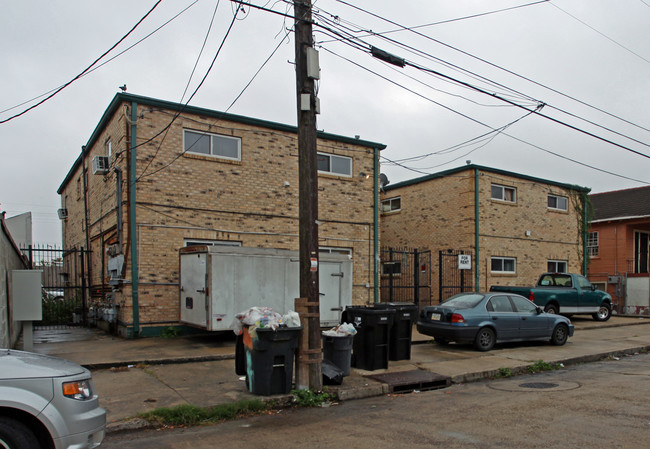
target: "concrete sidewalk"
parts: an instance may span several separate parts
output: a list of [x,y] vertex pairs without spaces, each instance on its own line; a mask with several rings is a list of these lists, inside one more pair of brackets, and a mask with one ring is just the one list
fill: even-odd
[[[242,378],[235,374],[234,357],[235,335],[206,335],[170,338],[149,338],[126,340],[110,336],[94,329],[74,329],[63,331],[38,331],[34,337],[34,351],[71,360],[92,369],[101,404],[107,411],[107,431],[115,431],[143,425],[140,419],[126,419],[156,408],[185,404],[210,406],[247,399],[267,399],[249,393]],[[410,374],[435,373],[449,378],[452,383],[462,383],[495,376],[502,367],[515,372],[524,371],[539,360],[566,365],[597,360],[607,357],[650,350],[650,319],[614,316],[606,323],[597,323],[590,319],[574,317],[572,321],[576,327],[575,335],[564,346],[556,347],[543,342],[497,345],[495,349],[486,353],[475,351],[471,346],[455,345],[441,346],[431,342],[431,337],[420,335],[414,329],[410,360],[391,361],[387,370],[367,371],[353,368],[341,386],[328,387],[337,393],[341,401],[385,394],[391,391],[391,386],[367,376],[397,373],[408,378]],[[289,400],[289,397],[273,396],[269,398]]]

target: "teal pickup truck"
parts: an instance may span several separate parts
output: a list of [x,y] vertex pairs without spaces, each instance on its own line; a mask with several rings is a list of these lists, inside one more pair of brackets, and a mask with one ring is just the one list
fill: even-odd
[[568,315],[579,314],[590,314],[597,321],[606,321],[611,317],[612,305],[611,295],[598,289],[583,276],[569,273],[544,273],[540,277],[536,287],[493,286],[489,289],[493,291],[516,293],[529,299],[542,308],[548,313]]

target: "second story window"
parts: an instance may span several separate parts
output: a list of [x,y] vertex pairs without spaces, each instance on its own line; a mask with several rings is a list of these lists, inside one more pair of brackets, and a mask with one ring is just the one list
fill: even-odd
[[587,238],[587,254],[591,257],[595,257],[599,255],[599,237],[598,232],[589,232]]
[[184,152],[207,155],[225,159],[241,161],[241,139],[233,137],[196,131],[184,130]]
[[384,212],[395,212],[401,210],[401,197],[393,197],[395,198],[386,199],[381,201],[381,211]]
[[349,177],[352,177],[352,159],[348,157],[318,152],[317,156],[318,160],[318,171],[321,173],[325,173]]
[[496,184],[491,184],[491,198],[497,200],[514,203],[516,203],[516,189],[512,187],[505,186]]
[[564,211],[568,211],[568,198],[560,196],[549,194],[548,196],[548,200],[547,204],[549,209],[559,210]]

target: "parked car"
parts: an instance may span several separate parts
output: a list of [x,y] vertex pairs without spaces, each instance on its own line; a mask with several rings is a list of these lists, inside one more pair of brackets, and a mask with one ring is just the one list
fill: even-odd
[[597,321],[606,321],[611,317],[612,305],[612,300],[609,294],[598,289],[583,276],[571,273],[542,273],[535,287],[501,286],[491,286],[490,291],[515,293],[526,297],[542,308],[548,313],[558,313],[567,315],[580,314],[589,314]]
[[547,340],[556,345],[564,345],[569,337],[573,335],[574,328],[569,319],[563,316],[545,313],[542,309],[527,299],[519,295],[492,292],[488,293],[458,293],[439,305],[424,307],[417,322],[417,329],[420,333],[434,337],[435,341],[443,345],[453,341],[459,343],[472,343],[479,351],[490,351],[496,343],[533,340]]
[[105,435],[106,413],[99,405],[90,372],[78,364],[58,358],[22,351],[0,349],[0,449],[77,448],[91,449],[100,445]]

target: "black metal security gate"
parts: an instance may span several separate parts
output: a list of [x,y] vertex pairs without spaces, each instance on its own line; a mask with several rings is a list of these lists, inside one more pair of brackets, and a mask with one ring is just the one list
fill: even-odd
[[56,328],[74,325],[87,325],[87,288],[86,258],[89,251],[82,248],[67,250],[48,245],[42,246],[32,246],[20,249],[28,260],[30,269],[42,271],[42,321],[34,323],[35,328]]
[[439,252],[439,294],[440,302],[458,293],[469,291],[473,291],[474,267],[475,265],[472,252],[448,249]]
[[431,301],[431,251],[408,248],[392,248],[386,247],[381,250],[381,302],[410,302],[420,307],[430,305]]

